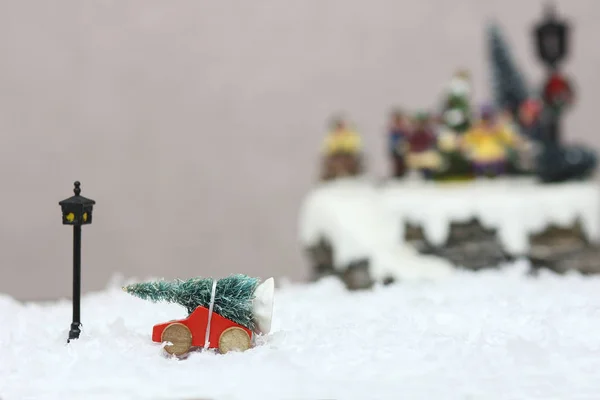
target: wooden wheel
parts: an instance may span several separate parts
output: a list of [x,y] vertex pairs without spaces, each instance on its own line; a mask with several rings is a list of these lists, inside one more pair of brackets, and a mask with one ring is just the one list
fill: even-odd
[[167,353],[179,356],[188,352],[191,347],[192,341],[192,334],[188,327],[180,323],[173,323],[166,327],[161,336],[161,341],[173,343],[164,347],[164,348]]
[[237,327],[231,327],[222,332],[219,338],[219,351],[224,354],[230,351],[244,351],[250,348],[251,342],[250,338],[246,331],[241,328]]

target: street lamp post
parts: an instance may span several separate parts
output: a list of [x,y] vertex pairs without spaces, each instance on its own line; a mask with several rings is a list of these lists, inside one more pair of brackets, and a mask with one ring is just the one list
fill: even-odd
[[80,181],[74,182],[74,196],[59,202],[62,212],[62,221],[63,225],[72,225],[74,234],[73,239],[73,313],[72,322],[69,333],[68,341],[79,339],[81,322],[80,311],[81,279],[81,227],[92,223],[92,212],[95,201],[81,196]]
[[544,103],[543,124],[548,142],[556,145],[560,144],[561,133],[560,128],[560,123],[564,109],[572,104],[574,94],[572,86],[568,80],[560,73],[559,67],[569,54],[570,27],[568,23],[558,18],[553,4],[549,3],[546,8],[546,17],[534,27],[534,39],[538,57],[547,68],[548,74],[542,92],[542,99]]

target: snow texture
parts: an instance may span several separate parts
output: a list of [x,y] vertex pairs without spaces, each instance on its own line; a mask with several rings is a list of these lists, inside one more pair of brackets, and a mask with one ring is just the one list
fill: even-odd
[[335,250],[334,262],[339,269],[349,262],[364,257],[373,257],[377,274],[392,272],[400,278],[446,276],[446,269],[441,260],[419,257],[412,248],[401,243],[404,233],[404,221],[422,226],[427,239],[434,245],[443,245],[447,239],[451,222],[465,222],[476,217],[484,227],[497,229],[498,237],[505,250],[515,255],[524,255],[529,247],[529,235],[541,232],[550,225],[569,226],[579,219],[589,240],[596,243],[600,238],[600,189],[596,182],[570,182],[561,184],[545,185],[529,179],[508,179],[480,180],[469,183],[440,183],[409,179],[377,186],[364,179],[343,179],[317,187],[305,198],[300,215],[300,241],[308,247],[323,237],[330,240]]
[[600,334],[600,277],[544,274],[537,278],[526,278],[520,265],[507,269],[475,273],[458,271],[446,280],[397,284],[364,292],[347,292],[336,279],[326,279],[315,284],[286,286],[276,290],[273,333],[258,339],[256,347],[246,352],[221,355],[211,352],[195,352],[183,361],[163,356],[160,345],[150,341],[153,324],[185,316],[185,310],[174,304],[152,304],[124,294],[117,284],[102,292],[85,295],[82,302],[83,332],[80,340],[65,345],[71,313],[70,302],[22,304],[0,295],[0,342],[3,351],[0,360],[0,397],[4,400],[39,399],[181,400],[204,399],[284,400],[347,399],[446,399],[597,399],[600,392]]
[[551,225],[562,227],[569,227],[579,220],[589,240],[596,243],[600,238],[600,188],[595,181],[571,182],[556,184],[541,184],[531,179],[510,179],[480,180],[470,183],[440,185],[429,182],[417,182],[405,184],[390,184],[380,192],[386,209],[392,219],[409,221],[423,226],[425,235],[432,244],[441,245],[446,242],[451,222],[465,222],[476,217],[484,227],[497,229],[498,237],[507,252],[518,255],[526,253],[529,248],[529,235],[541,232]]
[[323,185],[309,193],[301,209],[299,222],[301,243],[307,246],[315,244],[322,238],[329,240],[334,248],[334,265],[339,271],[351,262],[364,258],[370,258],[370,270],[374,280],[381,281],[388,275],[402,280],[415,279],[436,279],[448,276],[453,269],[450,263],[440,258],[421,256],[413,247],[401,243],[402,226],[401,219],[396,218],[387,211],[381,190],[368,181],[361,179],[351,178],[337,180]]

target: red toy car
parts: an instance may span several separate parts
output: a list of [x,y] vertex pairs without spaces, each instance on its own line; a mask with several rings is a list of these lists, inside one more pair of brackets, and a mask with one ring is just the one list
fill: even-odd
[[[168,353],[179,356],[188,353],[193,347],[204,347],[218,349],[222,354],[233,350],[244,351],[251,347],[252,339],[252,331],[214,312],[210,318],[210,326],[207,330],[209,322],[209,310],[201,305],[187,318],[158,324],[153,327],[152,340],[159,343],[170,342],[164,348]],[[207,331],[209,332],[208,343],[206,339]]]

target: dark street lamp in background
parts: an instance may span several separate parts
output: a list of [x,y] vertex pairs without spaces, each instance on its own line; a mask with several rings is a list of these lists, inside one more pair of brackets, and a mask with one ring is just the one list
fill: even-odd
[[543,63],[551,70],[557,69],[560,62],[564,60],[568,55],[569,27],[566,22],[558,20],[556,13],[556,9],[553,3],[548,3],[546,6],[545,19],[535,26],[535,38],[538,56]]
[[560,122],[564,109],[573,103],[573,92],[571,84],[559,71],[560,64],[565,60],[569,52],[570,26],[564,21],[559,20],[556,14],[555,7],[551,2],[546,7],[546,14],[544,19],[534,27],[534,38],[538,57],[547,68],[548,76],[543,87],[542,98],[544,105],[543,121],[546,136],[552,144],[559,144],[561,136],[560,127]]
[[62,210],[62,221],[64,225],[72,225],[74,234],[73,239],[73,318],[69,334],[68,341],[79,338],[81,321],[80,314],[81,276],[81,225],[91,224],[93,207],[96,201],[81,196],[80,182],[76,181],[74,184],[74,196],[59,202]]

